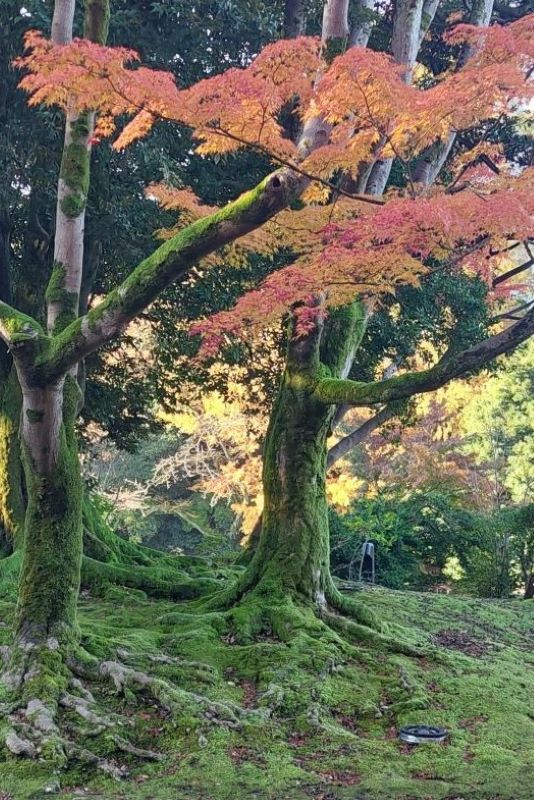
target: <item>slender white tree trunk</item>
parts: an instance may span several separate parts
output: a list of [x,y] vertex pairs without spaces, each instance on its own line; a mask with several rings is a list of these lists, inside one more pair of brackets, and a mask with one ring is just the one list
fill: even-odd
[[[426,187],[431,186],[437,178],[451,151],[456,139],[456,133],[452,132],[445,141],[439,141],[426,152],[417,162],[413,171],[414,180]],[[471,24],[482,27],[487,27],[490,23],[494,4],[494,0],[473,0],[471,12],[469,19]],[[473,48],[466,46],[463,51],[459,60],[460,67],[473,55]]]
[[[420,45],[423,7],[423,0],[400,0],[397,4],[392,35],[391,49],[396,62],[404,67],[403,79],[407,83],[411,83],[413,68],[415,64]],[[372,167],[367,181],[366,190],[369,194],[380,195],[384,193],[393,165],[393,158],[377,161]]]
[[72,40],[73,23],[75,8],[75,0],[56,0],[54,8],[51,30],[51,37],[54,42],[60,44],[66,44]]

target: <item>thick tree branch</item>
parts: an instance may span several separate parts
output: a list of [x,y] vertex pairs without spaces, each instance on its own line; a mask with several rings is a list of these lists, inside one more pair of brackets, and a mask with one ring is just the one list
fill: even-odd
[[[404,66],[403,79],[406,83],[411,83],[413,67],[414,67],[422,38],[421,37],[423,0],[399,0],[396,5],[392,35],[391,46],[393,57],[398,64]],[[393,164],[393,158],[377,161],[372,168],[367,183],[366,192],[373,195],[382,195],[386,187]]]
[[368,383],[335,379],[324,379],[319,381],[314,390],[314,397],[327,404],[346,404],[360,407],[391,402],[408,398],[415,394],[434,391],[452,380],[466,374],[477,370],[498,356],[511,351],[534,334],[534,309],[531,309],[526,315],[505,330],[462,352],[455,354],[448,353],[433,367],[419,372],[403,374],[387,380]]
[[374,431],[386,422],[396,415],[395,407],[388,405],[378,411],[375,415],[365,422],[359,427],[344,437],[329,449],[327,457],[327,467],[331,467],[334,463],[344,456],[354,448],[363,442]]
[[[348,0],[325,0],[322,24],[322,36],[323,42],[327,43],[337,39],[347,39],[349,34],[348,15],[348,8],[349,4]],[[346,40],[343,45],[346,46]]]
[[31,317],[23,313],[4,302],[0,300],[0,337],[10,349],[20,343],[33,340],[40,336],[44,333],[39,323]]
[[[349,31],[348,24],[348,10],[349,0],[326,0],[324,5],[322,25],[322,40],[323,52],[326,63],[331,62],[334,57],[345,50],[347,43]],[[300,159],[305,159],[313,150],[328,143],[333,126],[325,120],[320,114],[306,120],[298,142],[298,151]],[[316,77],[316,86],[320,81],[322,76],[320,72]]]
[[[280,170],[267,177],[256,187],[222,209],[194,223],[166,242],[136,268],[121,285],[111,292],[100,305],[58,332],[43,351],[38,368],[40,374],[37,380],[48,380],[59,377],[87,355],[121,332],[130,321],[150,304],[163,289],[188,274],[198,261],[215,250],[259,227],[300,194],[309,183],[309,177],[298,173],[298,168]],[[346,37],[348,33],[347,12],[348,0],[326,0],[323,19],[323,40],[325,47],[330,47],[333,39]],[[301,140],[306,139],[306,154],[322,143],[321,134],[324,123],[319,119],[307,122]]]
[[492,284],[493,288],[505,282],[511,278],[525,271],[534,265],[534,258],[532,258],[527,261],[513,268],[502,274],[497,276],[493,279]]
[[83,358],[120,333],[131,320],[151,303],[159,293],[172,283],[189,274],[194,265],[205,256],[260,226],[281,210],[305,188],[308,181],[289,169],[272,173],[256,187],[213,214],[196,221],[165,242],[151,255],[137,266],[132,273],[97,306],[50,340],[50,346],[41,359],[40,368],[48,378],[60,376]]

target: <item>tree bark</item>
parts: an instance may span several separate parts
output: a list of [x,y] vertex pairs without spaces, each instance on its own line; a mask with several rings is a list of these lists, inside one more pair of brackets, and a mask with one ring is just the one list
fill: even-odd
[[325,604],[326,587],[329,574],[329,544],[327,507],[325,483],[326,463],[326,441],[330,428],[332,411],[312,400],[307,392],[299,390],[297,375],[287,372],[278,397],[269,428],[265,450],[263,475],[264,497],[263,525],[257,554],[251,569],[257,570],[255,581],[272,585],[269,591],[281,590],[296,593],[320,606]]
[[61,645],[69,643],[77,636],[76,609],[79,587],[82,550],[82,485],[74,426],[78,401],[78,389],[74,378],[68,377],[65,382],[43,388],[26,386],[23,377],[23,407],[21,429],[24,468],[28,495],[25,519],[23,556],[15,630],[15,643],[26,647],[44,645],[51,646],[50,639]]
[[374,431],[397,414],[395,406],[385,406],[355,430],[345,436],[338,442],[329,449],[327,460],[327,466],[330,467],[336,462],[360,444]]
[[283,34],[286,39],[294,38],[305,34],[306,26],[306,15],[305,0],[286,0],[284,10]]
[[[66,376],[67,370],[48,378],[38,374],[34,367],[35,357],[27,349],[33,338],[42,336],[38,323],[18,318],[27,340],[20,348],[12,347],[22,398],[20,434],[26,493],[21,573],[15,631],[15,646],[50,646],[50,639],[62,645],[76,638],[76,608],[79,589],[83,540],[82,517],[82,482],[78,460],[75,425],[81,395],[74,377]],[[93,116],[67,113],[63,153],[58,184],[53,269],[46,292],[47,326],[50,334],[58,334],[78,317],[83,260],[85,213],[88,189]],[[84,35],[91,40],[102,43],[106,40],[109,12],[109,0],[85,0]],[[71,41],[75,0],[56,0],[52,25],[52,38],[57,44]],[[5,442],[15,426],[4,415]],[[18,459],[18,452],[11,446],[12,457]],[[11,501],[13,496],[5,488],[4,495]]]
[[325,326],[318,324],[316,331],[307,337],[291,339],[288,349],[285,373],[271,417],[265,445],[263,474],[264,506],[261,532],[257,549],[244,577],[243,588],[259,587],[261,591],[296,595],[320,609],[325,607],[333,591],[329,565],[330,552],[326,484],[327,439],[330,434],[335,408],[316,401],[310,387],[310,378],[326,367],[332,375],[341,377],[347,373],[365,328],[366,315],[362,305],[356,304],[331,313]]
[[[62,330],[78,317],[83,270],[85,217],[90,175],[91,140],[94,129],[94,114],[79,114],[70,112],[66,113],[64,143],[57,193],[53,272],[47,290],[47,325],[50,333],[56,333]],[[84,38],[103,45],[106,41],[109,21],[109,0],[85,0]],[[52,26],[52,40],[57,43],[63,43],[72,39],[72,17],[70,0],[56,0],[55,10]],[[67,26],[70,20],[70,32]]]
[[368,43],[373,27],[375,23],[372,17],[375,4],[374,0],[360,0],[355,4],[356,18],[351,29],[349,37],[349,47],[366,47]]
[[0,549],[4,555],[8,555],[20,546],[24,520],[25,508],[23,495],[22,468],[20,456],[19,427],[22,400],[18,381],[15,370],[11,369],[4,377],[2,395],[0,403]]

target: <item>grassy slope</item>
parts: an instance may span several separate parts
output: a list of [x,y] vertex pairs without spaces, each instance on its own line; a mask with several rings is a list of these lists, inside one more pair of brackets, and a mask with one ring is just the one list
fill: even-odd
[[[438,660],[413,660],[362,646],[358,658],[345,664],[341,671],[328,672],[313,652],[295,655],[291,647],[268,636],[254,645],[238,645],[225,633],[199,623],[198,619],[176,614],[177,605],[147,600],[138,592],[113,589],[104,600],[85,599],[80,614],[89,649],[105,658],[117,647],[148,654],[160,652],[214,665],[214,675],[201,678],[194,668],[159,666],[159,673],[217,699],[226,698],[252,707],[260,705],[270,677],[284,675],[288,690],[275,719],[237,732],[207,724],[201,730],[167,718],[148,698],[142,710],[129,698],[119,700],[106,690],[92,687],[106,706],[122,706],[132,721],[131,738],[139,744],[167,753],[163,763],[150,763],[117,753],[117,761],[131,766],[131,777],[121,783],[89,770],[73,770],[60,776],[62,798],[92,797],[107,800],[227,800],[255,798],[265,800],[405,800],[409,799],[530,800],[534,795],[534,673],[533,669],[534,605],[518,601],[498,603],[375,589],[368,592],[368,601],[388,622],[410,626],[416,638],[439,635],[450,657]],[[0,750],[0,793],[16,800],[51,796],[42,787],[54,779],[45,765],[8,758]],[[451,733],[448,745],[404,746],[396,739],[394,726],[419,721],[446,726]],[[13,606],[8,600],[0,601],[0,619],[9,624]],[[0,644],[8,641],[8,627],[0,624]],[[90,747],[106,749],[106,741],[92,740]],[[467,648],[471,656],[450,647]]]

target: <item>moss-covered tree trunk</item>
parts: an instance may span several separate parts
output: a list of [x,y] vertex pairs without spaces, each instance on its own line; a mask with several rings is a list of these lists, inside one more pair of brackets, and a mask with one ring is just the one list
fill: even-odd
[[332,412],[322,404],[315,403],[304,387],[299,389],[297,376],[286,373],[271,420],[265,449],[263,478],[264,498],[263,526],[254,566],[257,570],[256,580],[272,582],[277,588],[297,592],[321,606],[325,601],[325,590],[329,577],[329,539],[325,481],[326,465],[326,441],[330,430]]
[[24,520],[25,508],[23,493],[22,470],[20,457],[19,424],[22,400],[18,381],[15,370],[8,368],[8,372],[2,376],[2,391],[0,399],[0,555],[7,556],[20,546]]
[[246,571],[242,586],[245,591],[259,584],[266,593],[282,591],[296,594],[320,607],[324,607],[333,591],[329,567],[329,535],[326,493],[327,443],[336,407],[317,400],[314,396],[315,381],[325,376],[344,377],[348,372],[365,327],[365,311],[359,303],[331,313],[325,324],[318,324],[314,333],[304,337],[293,337],[289,345],[285,371],[278,397],[273,408],[265,446],[263,475],[264,505],[262,528],[256,553]]
[[59,643],[71,641],[76,633],[76,607],[79,587],[82,550],[82,487],[74,428],[78,395],[78,391],[75,381],[69,377],[65,383],[42,388],[24,388],[21,433],[24,469],[27,492],[23,554],[15,635],[16,642],[25,646],[47,644],[52,640]]

